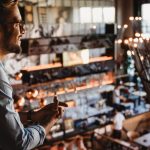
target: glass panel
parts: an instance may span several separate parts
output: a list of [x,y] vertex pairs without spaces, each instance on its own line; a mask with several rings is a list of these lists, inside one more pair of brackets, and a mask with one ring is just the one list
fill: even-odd
[[92,22],[91,9],[90,7],[81,7],[80,10],[80,22],[83,23],[91,23]]
[[103,10],[104,18],[104,22],[107,23],[114,23],[115,21],[115,8],[113,7],[104,7]]
[[79,18],[80,11],[79,13],[79,8],[77,7],[75,8],[74,6],[73,11],[73,23],[79,23],[80,21],[80,16]]
[[150,37],[149,31],[150,29],[150,15],[149,17],[150,4],[143,4],[142,7],[142,20],[143,18],[142,25],[142,30],[144,34],[144,36],[149,37]]
[[71,34],[76,35],[80,34],[79,31],[80,26],[79,25],[81,24],[77,23],[74,23],[73,26],[72,31],[73,33]]
[[92,17],[94,23],[101,22],[102,22],[102,18],[103,20],[102,15],[102,8],[98,7],[100,8],[93,8],[92,11],[92,15],[93,19]]

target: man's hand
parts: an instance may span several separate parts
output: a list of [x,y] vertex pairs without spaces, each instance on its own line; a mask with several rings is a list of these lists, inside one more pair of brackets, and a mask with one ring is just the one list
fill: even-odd
[[59,102],[56,96],[54,98],[54,103],[48,104],[48,105],[33,113],[32,118],[33,122],[38,122],[45,128],[46,132],[47,133],[48,133],[51,127],[56,123],[58,119],[62,116],[64,107],[67,107],[68,105],[62,102]]

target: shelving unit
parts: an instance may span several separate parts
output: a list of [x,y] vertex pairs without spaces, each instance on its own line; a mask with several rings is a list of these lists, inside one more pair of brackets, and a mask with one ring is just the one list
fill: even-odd
[[[64,45],[67,47],[75,44],[76,48],[71,52],[77,52],[83,50],[83,43],[91,54],[95,49],[96,54],[94,56],[92,53],[87,64],[77,64],[70,66],[63,66],[63,55],[64,51],[59,51],[59,55],[61,55],[61,61],[50,64],[46,64],[37,66],[27,67],[21,70],[22,76],[23,85],[14,85],[14,91],[16,95],[21,95],[26,98],[28,93],[33,90],[38,90],[38,95],[34,98],[25,100],[28,101],[30,106],[27,109],[33,108],[34,109],[41,107],[41,103],[45,105],[53,102],[53,97],[56,92],[60,101],[68,103],[70,101],[76,104],[71,109],[73,113],[77,115],[74,119],[70,120],[72,123],[72,128],[66,129],[65,126],[65,120],[70,119],[67,116],[67,112],[70,113],[69,109],[67,110],[63,117],[63,120],[60,120],[56,125],[60,126],[59,131],[49,131],[52,138],[45,141],[45,144],[52,145],[56,142],[63,139],[67,139],[73,136],[80,134],[84,134],[89,131],[91,131],[98,127],[108,123],[108,121],[103,120],[103,116],[107,116],[113,109],[112,107],[106,105],[105,103],[110,103],[110,99],[103,100],[102,93],[112,93],[114,86],[112,85],[114,82],[114,65],[115,65],[113,53],[113,43],[114,35],[100,35],[95,35],[91,41],[86,40],[83,36],[77,36],[61,37],[60,40],[69,39],[69,43]],[[41,41],[40,43],[47,45],[53,39],[50,38],[46,39],[35,39]],[[45,54],[49,55],[49,51],[43,51],[39,53],[33,48],[38,55]],[[93,120],[98,117],[104,124],[96,121],[96,120],[89,124],[89,120]],[[29,55],[34,54],[29,52],[30,50],[30,44],[25,52]],[[83,129],[83,125],[84,123],[88,124],[86,130]],[[62,47],[65,46],[60,44],[56,45],[55,43],[55,47]],[[79,108],[81,109],[80,115],[76,113]],[[101,45],[102,47],[106,46],[108,48],[104,48],[98,47]],[[69,48],[64,52],[70,52]],[[51,49],[53,46],[52,44],[49,48]],[[30,38],[27,42],[30,43]],[[47,43],[42,41],[46,41],[47,39]],[[95,108],[98,106],[99,108]],[[98,102],[101,101],[101,103]]]
[[[112,93],[114,88],[113,84],[115,79],[114,70],[115,61],[114,60],[114,41],[115,37],[114,33],[110,34],[106,34],[105,28],[104,15],[100,17],[103,18],[102,22],[93,22],[94,18],[91,18],[92,22],[87,23],[83,23],[80,14],[81,12],[80,7],[91,7],[92,10],[98,7],[104,11],[103,8],[108,6],[113,7],[115,2],[111,0],[104,1],[94,0],[54,0],[50,1],[42,0],[35,0],[33,11],[37,10],[38,14],[34,20],[38,21],[37,26],[42,25],[46,31],[43,35],[43,37],[37,38],[31,38],[30,27],[27,26],[29,32],[22,41],[22,46],[23,52],[29,56],[35,55],[39,56],[46,55],[49,57],[55,54],[57,56],[48,64],[43,64],[38,66],[26,67],[21,70],[22,75],[22,81],[23,85],[14,85],[14,90],[16,95],[21,95],[26,98],[30,105],[27,109],[40,107],[42,101],[44,105],[53,102],[54,93],[57,93],[59,100],[67,103],[72,102],[76,105],[70,108],[77,115],[76,113],[78,109],[84,109],[82,113],[69,123],[72,123],[72,131],[65,128],[65,120],[71,119],[64,115],[62,119],[56,125],[60,126],[59,131],[56,130],[50,131],[51,139],[47,139],[44,144],[47,145],[52,145],[56,142],[67,139],[71,137],[89,132],[93,132],[94,129],[100,126],[107,124],[110,120],[106,121],[102,118],[112,111],[111,107],[106,105],[108,99],[104,100],[101,93]],[[52,11],[55,7],[59,7],[57,11],[59,12],[62,8],[69,11],[67,23],[70,27],[71,34],[65,34],[58,37],[51,33],[51,27],[56,30],[59,24],[56,19],[61,16],[56,16],[56,18],[51,19],[48,11]],[[67,66],[64,62],[64,53],[69,53],[76,54],[81,52],[86,49],[89,53],[89,60],[85,63],[79,62]],[[38,91],[38,95],[35,98],[27,99],[27,93],[31,93],[32,89]],[[96,122],[96,120],[90,124],[88,121],[95,118],[99,118],[105,123]],[[75,18],[71,20],[69,15],[74,13]],[[83,126],[85,122],[87,126]],[[69,112],[69,109],[65,113]],[[26,6],[26,1],[24,3]],[[91,112],[95,111],[95,113]]]

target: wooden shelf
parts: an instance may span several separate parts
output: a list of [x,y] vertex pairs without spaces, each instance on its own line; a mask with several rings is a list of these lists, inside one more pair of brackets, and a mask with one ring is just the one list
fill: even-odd
[[[42,70],[51,69],[63,67],[61,63],[56,63],[52,64],[48,64],[35,66],[27,67],[23,68],[22,71],[30,72],[35,71]],[[111,60],[113,60],[113,57],[109,56],[100,56],[102,57],[98,57],[90,58],[89,63],[90,65],[90,63],[101,62]],[[83,64],[78,64],[81,65],[85,65]],[[69,67],[74,67],[72,66],[71,66]],[[76,64],[75,66],[77,66]]]
[[27,67],[23,68],[22,71],[27,71],[27,72],[40,70],[49,69],[57,68],[62,67],[62,64],[60,63],[56,63],[52,64],[48,64],[35,66]]

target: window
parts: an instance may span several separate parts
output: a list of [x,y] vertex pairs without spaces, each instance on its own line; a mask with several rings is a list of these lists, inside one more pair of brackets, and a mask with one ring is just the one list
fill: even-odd
[[92,17],[93,23],[99,23],[103,21],[102,10],[102,8],[98,7],[100,8],[94,8],[92,9],[92,13],[93,19]]
[[113,7],[105,7],[103,8],[104,22],[107,23],[114,23],[115,21],[115,8]]
[[143,18],[142,23],[142,31],[144,35],[150,37],[150,15],[149,17],[150,4],[143,4],[142,7],[142,20]]
[[91,23],[92,21],[92,17],[91,10],[93,10],[89,7],[81,7],[80,10],[80,22],[83,23]]
[[113,7],[93,7],[95,8],[87,7],[81,7],[80,10],[80,22],[83,23],[102,23],[100,22],[109,23],[114,23],[115,21],[115,8]]

